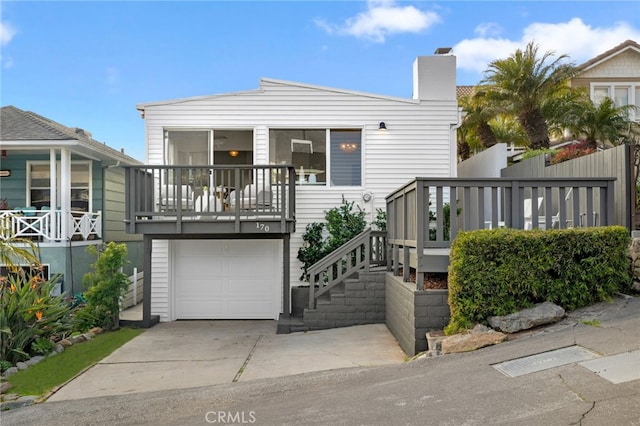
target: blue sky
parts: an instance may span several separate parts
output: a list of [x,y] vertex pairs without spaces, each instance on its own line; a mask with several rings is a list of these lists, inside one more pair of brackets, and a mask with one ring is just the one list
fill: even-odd
[[476,85],[490,60],[506,57],[533,40],[544,51],[551,50],[567,55],[578,65],[630,38],[640,42],[640,1],[589,1],[466,1],[234,1],[155,2],[151,1],[44,1],[3,1],[0,5],[0,103],[35,112],[71,127],[81,127],[91,132],[95,138],[144,162],[144,123],[136,109],[138,103],[255,89],[261,77],[265,77],[401,97],[412,97],[412,63],[418,55],[431,55],[437,47],[452,47],[458,61],[457,84]]

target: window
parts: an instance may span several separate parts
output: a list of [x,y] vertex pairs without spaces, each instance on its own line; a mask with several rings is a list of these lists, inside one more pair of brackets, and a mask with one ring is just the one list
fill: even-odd
[[[195,165],[204,165],[210,163],[209,145],[210,131],[206,130],[202,131],[165,131],[166,147],[166,165],[172,165],[184,166]],[[171,185],[176,184],[179,180],[183,185],[190,184],[194,184],[197,186],[205,186],[209,185],[209,179],[208,175],[193,176],[193,171],[188,169],[183,169],[180,181],[174,169],[168,169],[162,183]]]
[[167,131],[165,135],[167,144],[166,153],[166,165],[200,165],[209,163],[209,131]]
[[328,182],[332,186],[361,186],[361,129],[271,129],[269,135],[270,164],[290,164],[295,167],[296,175],[297,184],[326,186]]
[[327,180],[326,155],[326,147],[327,131],[323,129],[271,129],[269,135],[270,157],[270,163],[278,165],[283,164],[290,164],[294,166],[296,173],[296,181],[301,184],[305,184],[326,185]]
[[[165,165],[192,166],[223,165],[227,166],[246,165],[253,165],[253,130],[226,129],[186,130],[165,130]],[[221,172],[214,176],[203,169],[192,169],[186,168],[182,171],[181,180],[182,184],[192,184],[195,188],[204,186],[217,185],[231,186],[235,180],[235,174],[233,170],[225,173]],[[162,182],[168,184],[176,184],[178,175],[174,175],[174,170],[168,170]],[[251,171],[245,171],[240,179],[252,179]]]
[[[28,204],[37,208],[50,207],[51,203],[50,197],[51,193],[50,188],[50,162],[27,162],[28,178]],[[90,186],[91,178],[91,163],[87,161],[75,161],[71,163],[71,186],[70,190],[71,198],[71,206],[72,210],[87,212],[91,209],[91,190]],[[61,181],[60,176],[60,167],[59,162],[56,168],[58,175],[56,179],[58,186],[57,190],[58,198],[55,203],[59,205],[61,192],[60,185]]]
[[617,108],[618,107],[629,105],[636,105],[636,110],[629,111],[629,116],[631,120],[640,121],[640,93],[640,84],[634,83],[619,83],[615,84],[611,83],[600,83],[591,85],[592,94],[591,99],[597,106],[604,98],[608,97],[612,99]]
[[599,105],[605,98],[610,97],[609,92],[609,88],[600,86],[601,87],[594,87],[593,92],[593,97],[592,95],[593,102],[597,105]]
[[361,130],[331,130],[330,134],[331,154],[331,183],[335,186],[361,186]]
[[627,87],[615,87],[615,95],[614,102],[617,107],[621,107],[624,106],[629,105],[629,88]]

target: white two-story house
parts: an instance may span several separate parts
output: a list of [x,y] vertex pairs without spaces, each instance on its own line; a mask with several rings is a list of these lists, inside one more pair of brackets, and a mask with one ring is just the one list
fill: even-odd
[[301,265],[296,256],[307,224],[324,221],[325,212],[346,200],[353,201],[366,211],[368,221],[373,220],[377,208],[385,209],[385,196],[417,176],[452,177],[456,174],[456,131],[461,119],[456,97],[456,57],[451,55],[418,56],[413,66],[413,97],[402,98],[264,78],[256,90],[143,103],[137,106],[146,126],[146,165],[128,168],[127,232],[144,234],[146,263],[144,319],[170,321],[181,319],[275,319],[290,312],[290,287],[300,285]]

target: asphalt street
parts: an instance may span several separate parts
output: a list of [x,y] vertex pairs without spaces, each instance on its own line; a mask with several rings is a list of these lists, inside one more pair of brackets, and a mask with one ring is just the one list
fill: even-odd
[[[603,357],[616,354],[635,353],[640,350],[640,298],[619,297],[610,303],[603,303],[574,312],[562,322],[526,333],[511,341],[472,352],[417,359],[397,365],[350,368],[219,385],[45,403],[1,413],[2,425],[67,425],[112,424],[194,425],[217,424],[297,425],[606,425],[640,425],[640,380],[636,379],[615,384],[577,362],[516,377],[508,377],[492,366],[497,363],[547,351],[578,345]],[[640,362],[628,371],[632,377],[640,372]],[[301,364],[313,359],[300,359]]]

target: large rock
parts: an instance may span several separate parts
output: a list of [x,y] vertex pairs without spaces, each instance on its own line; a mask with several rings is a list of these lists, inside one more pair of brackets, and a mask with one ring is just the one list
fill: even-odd
[[73,343],[68,339],[64,339],[60,340],[59,344],[64,347],[69,347],[73,345]]
[[441,350],[442,354],[472,351],[486,346],[493,345],[503,342],[507,336],[503,333],[494,331],[482,325],[478,325],[469,332],[453,335],[446,338],[441,342]]
[[18,368],[14,366],[15,367],[11,367],[6,370],[3,375],[4,377],[8,377],[18,372]]
[[8,390],[12,387],[12,384],[6,381],[2,381],[1,383],[0,381],[0,394],[2,395],[6,395]]
[[39,356],[35,356],[25,361],[25,364],[30,365],[28,366],[34,365],[38,363],[44,359],[44,356],[38,355]]
[[563,308],[550,302],[545,302],[528,309],[504,316],[494,316],[488,318],[489,324],[494,328],[507,333],[511,333],[532,328],[537,326],[551,323],[559,321],[565,316],[565,312]]

